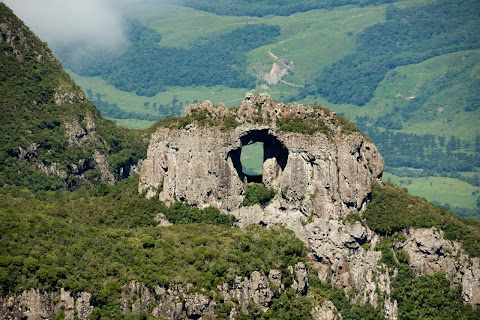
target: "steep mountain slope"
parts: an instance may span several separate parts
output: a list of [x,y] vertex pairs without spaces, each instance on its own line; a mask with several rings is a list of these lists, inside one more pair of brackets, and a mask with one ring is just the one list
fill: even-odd
[[0,185],[23,185],[35,190],[42,189],[72,188],[86,182],[93,183],[107,182],[112,183],[119,177],[127,175],[131,168],[145,153],[139,137],[100,117],[99,113],[76,84],[70,78],[50,51],[4,4],[0,4],[0,43],[1,49],[0,80],[0,104],[2,115],[0,126],[0,163],[2,167],[0,174]]

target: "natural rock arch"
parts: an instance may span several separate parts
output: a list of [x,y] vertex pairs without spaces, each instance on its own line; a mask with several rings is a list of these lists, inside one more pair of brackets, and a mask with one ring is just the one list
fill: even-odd
[[[259,130],[252,130],[244,133],[239,138],[241,146],[228,152],[228,157],[232,162],[235,169],[241,181],[262,183],[269,186],[283,171],[287,164],[289,151],[285,145],[268,129],[261,129]],[[261,176],[255,176],[249,175],[243,172],[240,156],[243,147],[258,142],[262,142],[264,151],[263,156],[263,168]]]
[[[212,205],[236,215],[240,222],[253,223],[258,219],[276,224],[279,219],[298,214],[292,221],[306,220],[309,215],[324,219],[339,218],[351,211],[364,209],[370,190],[370,183],[382,176],[383,160],[374,145],[367,140],[346,121],[328,110],[318,107],[278,103],[265,94],[255,95],[247,94],[238,109],[228,109],[221,105],[217,107],[208,101],[186,107],[186,117],[175,122],[166,122],[152,135],[147,156],[142,165],[138,190],[146,193],[148,197],[158,196],[160,200],[169,203],[178,200],[200,207]],[[265,186],[275,188],[277,196],[260,214],[268,215],[261,219],[252,212],[252,208],[243,207],[245,180],[251,182],[242,170],[240,161],[241,147],[254,142],[264,142],[264,160],[261,181]]]

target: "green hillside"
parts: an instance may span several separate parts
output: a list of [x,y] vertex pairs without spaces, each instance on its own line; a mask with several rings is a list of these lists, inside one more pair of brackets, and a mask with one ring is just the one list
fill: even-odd
[[[236,276],[247,276],[256,270],[266,274],[273,268],[281,271],[283,291],[272,283],[267,284],[276,293],[265,313],[252,303],[236,314],[237,319],[312,319],[311,310],[329,299],[345,320],[384,318],[381,306],[364,305],[352,300],[353,291],[347,292],[320,281],[310,262],[307,246],[293,232],[280,226],[264,227],[258,224],[242,228],[234,226],[235,218],[213,207],[199,209],[180,202],[168,206],[157,198],[149,199],[138,193],[138,177],[128,177],[128,167],[145,157],[146,131],[124,129],[103,118],[84,94],[63,70],[46,46],[26,28],[4,4],[0,3],[0,47],[2,51],[0,67],[0,104],[3,114],[0,131],[0,298],[13,301],[15,295],[32,288],[42,292],[57,292],[64,288],[75,295],[83,291],[91,293],[92,312],[89,319],[153,319],[144,312],[124,313],[121,294],[123,286],[133,281],[140,281],[150,289],[188,283],[192,285],[186,294],[201,293],[215,302],[214,317],[227,320],[233,307],[238,307],[238,300],[227,301],[219,296],[216,286],[223,283],[234,283]],[[436,227],[444,230],[446,238],[459,241],[471,256],[479,257],[479,222],[460,218],[442,208],[438,208],[395,187],[375,185],[367,212],[349,215],[342,223],[349,224],[358,221],[380,234],[375,249],[368,242],[361,246],[366,250],[379,250],[382,256],[381,262],[392,271],[392,297],[398,300],[399,319],[422,318],[451,319],[478,319],[480,310],[462,302],[461,287],[452,288],[444,273],[416,277],[408,266],[408,254],[398,248],[399,232],[412,227]],[[294,280],[288,267],[303,261],[310,271],[307,292],[296,292],[291,286]],[[173,225],[165,227],[157,226],[156,217],[161,212]],[[2,304],[2,317],[11,318],[21,310],[10,310]],[[108,96],[92,92],[85,94],[106,104]],[[58,309],[53,319],[66,318],[66,310]],[[110,167],[101,167],[98,154],[104,155]],[[45,310],[59,301],[52,299],[47,306],[36,300]],[[145,115],[149,113],[133,109],[122,111]],[[113,175],[114,181],[103,180],[107,171]],[[180,119],[170,119],[156,126],[171,124]],[[464,179],[475,179],[475,175],[465,175]],[[286,121],[284,130],[293,128]],[[111,87],[113,94],[123,94]]]
[[[58,189],[59,187],[74,188],[84,184],[95,184],[120,178],[129,171],[129,167],[145,156],[146,146],[138,142],[144,133],[133,133],[115,125],[101,117],[98,111],[63,69],[51,52],[5,5],[0,4],[0,16],[2,27],[0,34],[0,48],[2,52],[2,62],[0,66],[0,105],[2,113],[0,124],[0,186],[21,185],[36,190]],[[101,165],[97,159],[106,157]]]

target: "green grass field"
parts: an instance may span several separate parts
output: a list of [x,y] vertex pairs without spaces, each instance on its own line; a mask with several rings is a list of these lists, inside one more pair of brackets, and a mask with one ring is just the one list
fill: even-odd
[[[365,108],[370,111],[381,109],[384,113],[392,111],[394,107],[407,107],[408,100],[417,98],[426,92],[432,92],[425,104],[420,110],[415,112],[415,117],[405,125],[401,132],[420,134],[429,134],[433,133],[447,137],[454,135],[463,139],[472,139],[479,134],[480,110],[465,113],[463,108],[469,105],[468,96],[472,99],[478,99],[478,82],[480,78],[480,50],[470,50],[443,55],[430,59],[418,64],[398,67],[390,71],[377,88],[375,97]],[[443,88],[444,79],[446,74],[454,74],[451,85]]]
[[[283,79],[300,86],[311,82],[322,69],[354,51],[357,35],[368,26],[385,21],[385,13],[386,5],[364,7],[348,6],[339,7],[333,10],[314,10],[285,17],[267,16],[262,18],[254,17],[243,17],[221,16],[176,5],[157,5],[144,4],[136,6],[129,15],[139,19],[148,26],[158,31],[162,35],[161,46],[186,47],[191,43],[203,37],[213,36],[230,31],[249,23],[264,23],[281,26],[281,35],[277,42],[251,51],[248,56],[251,67],[249,71],[255,66],[268,71],[274,62],[269,53],[293,62],[294,72]],[[237,106],[248,89],[234,89],[220,86],[212,88],[199,86],[193,87],[170,87],[167,91],[150,98],[118,90],[101,79],[82,77],[72,74],[73,79],[85,90],[89,89],[101,95],[106,102],[115,103],[123,110],[147,114],[158,114],[151,108],[145,108],[144,103],[169,106],[173,99],[178,99],[183,107],[195,101],[210,100],[216,103],[224,102],[228,106]],[[310,97],[303,102],[322,105],[345,115],[349,119],[354,120],[357,115],[367,114],[375,117],[383,114],[384,105],[380,108],[373,106],[362,108],[352,105],[335,105],[327,102],[320,97]],[[276,100],[283,101],[298,93],[299,88],[282,83],[268,87],[260,87],[250,91],[255,93],[267,92]],[[403,7],[428,3],[432,0],[409,0],[396,3],[396,6]],[[132,122],[124,120],[117,122],[130,126]],[[166,112],[174,112],[167,107]],[[135,127],[142,124],[137,122]]]
[[407,188],[411,194],[425,198],[429,201],[443,205],[448,204],[453,207],[458,207],[462,208],[475,209],[477,199],[480,194],[480,188],[458,179],[443,177],[424,177],[420,178],[404,177],[399,177],[386,172],[383,177],[383,181],[391,182],[401,187]]
[[[160,32],[162,36],[161,46],[183,47],[200,38],[227,32],[249,23],[264,23],[281,26],[282,33],[277,43],[262,47],[250,52],[248,56],[251,65],[261,65],[266,71],[271,68],[273,61],[269,55],[270,51],[279,57],[294,61],[294,73],[284,78],[289,82],[302,85],[312,80],[321,69],[353,51],[355,47],[356,35],[367,26],[384,21],[384,13],[386,6],[375,6],[363,8],[348,6],[329,11],[325,10],[316,10],[284,17],[268,16],[263,18],[219,16],[185,7],[170,5],[159,6],[139,5],[130,15],[139,19],[148,26]],[[299,88],[280,83],[269,88],[260,87],[253,90],[243,88],[235,89],[220,86],[209,88],[201,86],[191,87],[170,87],[167,91],[150,98],[119,90],[97,77],[82,77],[69,72],[75,81],[85,90],[90,89],[95,94],[100,94],[105,101],[116,104],[123,110],[146,114],[157,114],[153,109],[144,107],[144,103],[162,105],[169,105],[175,97],[185,106],[196,100],[210,100],[215,103],[223,102],[228,106],[237,106],[247,91],[255,93],[268,92],[274,99],[283,100],[297,93]],[[130,126],[131,122],[122,121],[117,122]],[[135,126],[142,124],[136,121]]]
[[253,144],[242,147],[241,158],[242,168],[243,172],[252,175],[261,175],[263,171],[263,165],[264,147],[262,142],[258,142]]

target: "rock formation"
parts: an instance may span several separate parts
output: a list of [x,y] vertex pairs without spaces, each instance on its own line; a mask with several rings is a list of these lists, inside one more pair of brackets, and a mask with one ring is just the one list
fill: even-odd
[[433,228],[411,229],[405,232],[406,240],[398,244],[399,248],[407,251],[410,258],[409,263],[411,268],[419,275],[432,274],[442,270],[444,271],[452,286],[461,285],[462,289],[462,294],[464,301],[476,305],[480,304],[480,272],[479,259],[470,257],[464,253],[459,243],[446,240],[443,236],[443,232]]
[[[194,122],[181,129],[159,128],[152,136],[147,157],[142,166],[139,190],[152,198],[160,189],[159,198],[167,202],[178,200],[202,207],[213,205],[237,215],[240,220],[248,223],[258,218],[249,207],[247,213],[243,212],[244,181],[258,181],[277,190],[278,194],[274,202],[262,211],[269,215],[278,214],[277,220],[282,219],[282,212],[289,211],[289,216],[283,215],[286,220],[290,219],[290,212],[294,211],[305,220],[310,214],[323,219],[338,219],[352,210],[362,210],[370,193],[370,183],[382,176],[383,161],[376,148],[357,131],[347,132],[338,124],[340,118],[327,110],[295,104],[287,105],[273,102],[267,94],[257,96],[247,95],[236,113],[221,106],[216,108],[209,101],[187,107],[186,113],[193,119],[203,113],[215,121],[234,116],[238,125],[235,129],[222,131],[199,125]],[[264,168],[262,177],[252,177],[242,172],[240,160],[241,147],[256,142],[264,142]],[[284,130],[280,122],[284,119],[306,121],[313,119],[322,124],[322,130],[309,134]]]
[[61,288],[60,292],[41,292],[35,289],[30,289],[15,297],[5,298],[0,296],[0,319],[47,319],[59,314],[62,310],[66,319],[74,319],[85,320],[89,318],[93,308],[91,305],[91,293],[83,292],[74,294]]
[[[348,292],[354,289],[352,300],[377,306],[382,305],[388,319],[397,319],[397,302],[390,298],[390,271],[380,263],[381,252],[373,250],[380,236],[359,223],[347,223],[342,220],[351,211],[360,212],[366,208],[372,182],[380,181],[383,170],[383,160],[374,145],[335,114],[324,109],[296,104],[275,103],[267,94],[254,95],[248,93],[237,110],[228,110],[222,105],[216,107],[207,101],[186,108],[187,121],[162,126],[152,135],[147,156],[141,168],[139,191],[168,203],[178,200],[200,207],[213,205],[235,216],[239,225],[258,224],[266,225],[281,224],[293,230],[311,249],[309,258],[320,279]],[[475,305],[480,297],[480,279],[478,269],[478,259],[468,257],[459,251],[459,245],[445,240],[433,231],[411,230],[406,242],[400,244],[412,255],[411,266],[421,275],[444,269],[453,284],[462,284],[464,300]],[[241,147],[256,142],[264,142],[264,159],[262,176],[250,176],[242,171],[240,160]],[[276,197],[267,205],[242,206],[247,182],[258,182],[276,191]],[[327,303],[312,310],[312,315],[317,318],[327,314],[330,319],[336,317],[336,313]],[[457,255],[445,254],[457,250]]]
[[[135,280],[122,287],[121,300],[122,311],[126,314],[130,313],[147,312],[160,319],[194,319],[203,318],[212,319],[216,318],[215,309],[217,302],[206,290],[192,292],[193,284],[172,284],[167,287],[159,286],[149,287]],[[84,292],[74,294],[63,289],[58,292],[42,292],[32,289],[19,294],[21,295],[6,298],[0,296],[0,319],[48,319],[63,311],[65,319],[71,320],[75,319],[86,320],[92,313],[93,307],[90,293]],[[273,298],[282,293],[285,289],[282,284],[281,270],[272,269],[267,276],[256,270],[248,277],[237,276],[232,283],[223,283],[217,287],[215,297],[232,305],[230,312],[232,316],[239,312],[247,312],[249,303],[253,303],[263,311],[267,310]],[[306,267],[303,263],[298,263],[294,266],[289,266],[294,281],[291,286],[297,293],[305,292],[308,285],[308,274]],[[270,283],[274,284],[278,290],[272,290]],[[329,312],[324,308],[320,312]]]

